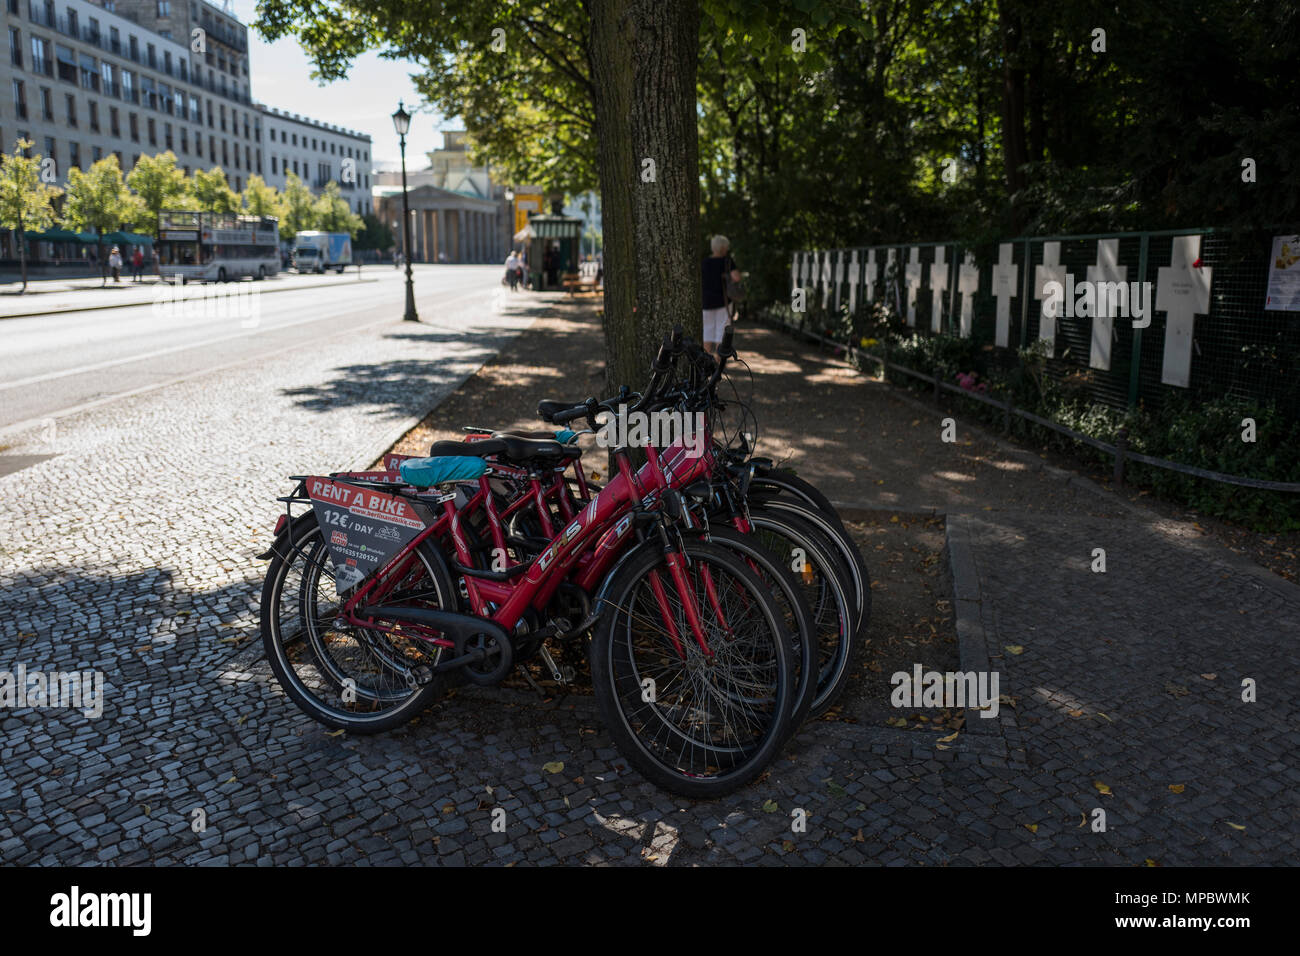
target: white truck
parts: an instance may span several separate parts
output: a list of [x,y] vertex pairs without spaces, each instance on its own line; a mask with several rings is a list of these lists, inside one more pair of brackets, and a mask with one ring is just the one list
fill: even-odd
[[299,273],[309,272],[322,273],[329,269],[334,269],[341,274],[352,261],[351,236],[347,233],[334,233],[318,231],[304,231],[296,233],[292,257],[294,269]]

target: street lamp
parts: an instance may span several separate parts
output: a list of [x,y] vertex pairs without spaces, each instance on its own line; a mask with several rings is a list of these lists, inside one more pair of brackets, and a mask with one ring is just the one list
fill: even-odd
[[404,255],[406,262],[406,286],[405,321],[419,321],[415,306],[411,261],[411,234],[407,187],[407,179],[405,159],[405,138],[410,126],[410,115],[404,109],[399,99],[399,108],[392,116],[395,130],[399,136],[401,156],[403,199]]

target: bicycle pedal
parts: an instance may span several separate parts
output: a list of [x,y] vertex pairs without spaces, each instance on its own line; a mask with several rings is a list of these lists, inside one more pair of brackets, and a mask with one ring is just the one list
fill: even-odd
[[420,687],[428,685],[433,679],[434,673],[432,669],[426,665],[418,665],[408,670],[406,677],[406,682],[409,688],[414,690]]
[[[539,655],[551,673],[551,678],[558,683],[564,684],[570,682],[566,678],[564,673],[557,664],[547,647],[544,644],[539,650]],[[568,669],[572,672],[572,667]]]

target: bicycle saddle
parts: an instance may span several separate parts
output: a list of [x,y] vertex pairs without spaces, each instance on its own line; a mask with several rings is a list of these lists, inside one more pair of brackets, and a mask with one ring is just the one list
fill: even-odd
[[496,433],[490,438],[482,441],[472,442],[440,441],[433,444],[430,450],[430,456],[446,456],[481,457],[496,456],[513,461],[522,462],[538,459],[560,459],[569,460],[581,457],[581,449],[575,446],[565,446],[554,440],[534,440],[503,433]]

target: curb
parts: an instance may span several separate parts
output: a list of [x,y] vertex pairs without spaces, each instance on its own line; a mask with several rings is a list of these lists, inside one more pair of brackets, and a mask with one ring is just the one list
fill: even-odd
[[[68,308],[58,308],[32,312],[0,314],[0,321],[26,317],[34,317],[82,312],[87,312],[152,305],[153,301],[134,301],[95,306]],[[265,291],[266,294],[321,288],[336,288],[340,283],[312,283],[314,284],[290,287],[274,288]],[[378,279],[357,278],[357,284],[378,282]],[[200,300],[201,296],[193,296],[193,300]],[[162,283],[153,283],[154,286],[170,284]],[[96,291],[91,289],[79,291]]]

